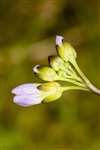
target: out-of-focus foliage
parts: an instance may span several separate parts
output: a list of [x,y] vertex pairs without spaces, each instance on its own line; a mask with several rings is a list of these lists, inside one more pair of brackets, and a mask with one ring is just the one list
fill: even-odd
[[78,64],[88,77],[92,81],[100,88],[100,26],[100,1],[94,0],[16,0],[0,0],[0,150],[15,150],[19,149],[28,150],[40,150],[44,149],[49,150],[68,150],[81,149],[85,150],[92,149],[96,150],[100,148],[100,98],[97,96],[90,93],[77,91],[73,92],[74,91],[64,93],[63,97],[56,101],[51,103],[39,105],[27,108],[23,108],[13,104],[11,89],[20,84],[32,82],[36,81],[40,82],[32,73],[32,68],[36,63],[47,64],[47,56],[55,53],[55,35],[59,34],[65,37],[65,40],[71,43],[76,48],[78,55]]

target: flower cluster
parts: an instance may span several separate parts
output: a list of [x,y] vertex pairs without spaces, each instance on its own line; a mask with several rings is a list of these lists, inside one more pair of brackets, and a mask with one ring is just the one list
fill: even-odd
[[[49,102],[54,101],[61,97],[63,92],[67,90],[87,90],[85,91],[93,90],[97,91],[82,72],[78,66],[76,60],[77,55],[75,50],[69,43],[65,42],[63,44],[63,39],[65,39],[61,36],[56,36],[56,45],[57,55],[49,56],[48,59],[48,65],[46,66],[38,65],[34,66],[33,71],[37,76],[39,78],[43,81],[45,82],[41,83],[33,83],[23,84],[17,87],[12,90],[12,93],[15,94],[14,99],[14,103],[15,103],[21,106],[25,107],[33,105],[42,103],[43,102]],[[66,83],[65,86],[63,86],[57,81],[63,81]],[[70,85],[66,84],[68,83],[72,84]]]

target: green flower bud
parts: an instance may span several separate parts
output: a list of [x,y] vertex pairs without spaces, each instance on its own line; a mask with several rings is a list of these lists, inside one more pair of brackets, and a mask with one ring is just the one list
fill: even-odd
[[45,97],[43,101],[44,102],[49,102],[54,101],[61,97],[62,95],[62,89],[59,83],[55,82],[47,82],[49,83],[44,83],[38,87],[40,90],[44,92]]
[[37,76],[41,79],[45,81],[51,81],[58,80],[58,77],[56,73],[51,67],[45,66],[36,65],[33,69],[34,73],[36,73]]
[[58,54],[64,61],[68,61],[73,62],[73,60],[75,60],[77,56],[75,49],[68,43],[65,43],[61,45],[57,45],[57,50]]
[[64,70],[65,70],[64,61],[58,56],[49,56],[48,59],[50,66],[56,71],[61,70],[59,69]]

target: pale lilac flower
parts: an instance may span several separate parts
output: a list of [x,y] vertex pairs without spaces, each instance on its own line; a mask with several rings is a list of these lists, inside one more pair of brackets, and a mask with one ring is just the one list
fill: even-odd
[[43,98],[41,94],[41,92],[37,87],[42,84],[33,84],[29,83],[27,84],[23,84],[17,87],[12,90],[12,93],[15,94],[14,99],[13,101],[15,101],[13,102],[21,106],[25,107],[37,104],[40,104],[42,102]]
[[61,36],[56,36],[56,45],[62,45],[62,42],[64,38]]

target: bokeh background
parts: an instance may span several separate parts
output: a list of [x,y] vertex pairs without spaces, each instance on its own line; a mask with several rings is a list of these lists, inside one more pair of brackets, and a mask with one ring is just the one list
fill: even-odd
[[59,100],[51,103],[38,105],[26,108],[23,108],[13,104],[13,96],[11,93],[11,89],[21,84],[25,83],[40,82],[33,74],[32,69],[35,64],[47,64],[47,56],[56,53],[55,46],[55,38],[56,34],[64,36],[66,41],[70,42],[76,49],[78,54],[77,60],[80,67],[92,82],[98,87],[100,87],[100,0],[16,0],[0,0],[0,150],[40,150],[44,149],[49,150],[100,150],[100,97],[91,93],[79,91],[71,91],[65,92]]

